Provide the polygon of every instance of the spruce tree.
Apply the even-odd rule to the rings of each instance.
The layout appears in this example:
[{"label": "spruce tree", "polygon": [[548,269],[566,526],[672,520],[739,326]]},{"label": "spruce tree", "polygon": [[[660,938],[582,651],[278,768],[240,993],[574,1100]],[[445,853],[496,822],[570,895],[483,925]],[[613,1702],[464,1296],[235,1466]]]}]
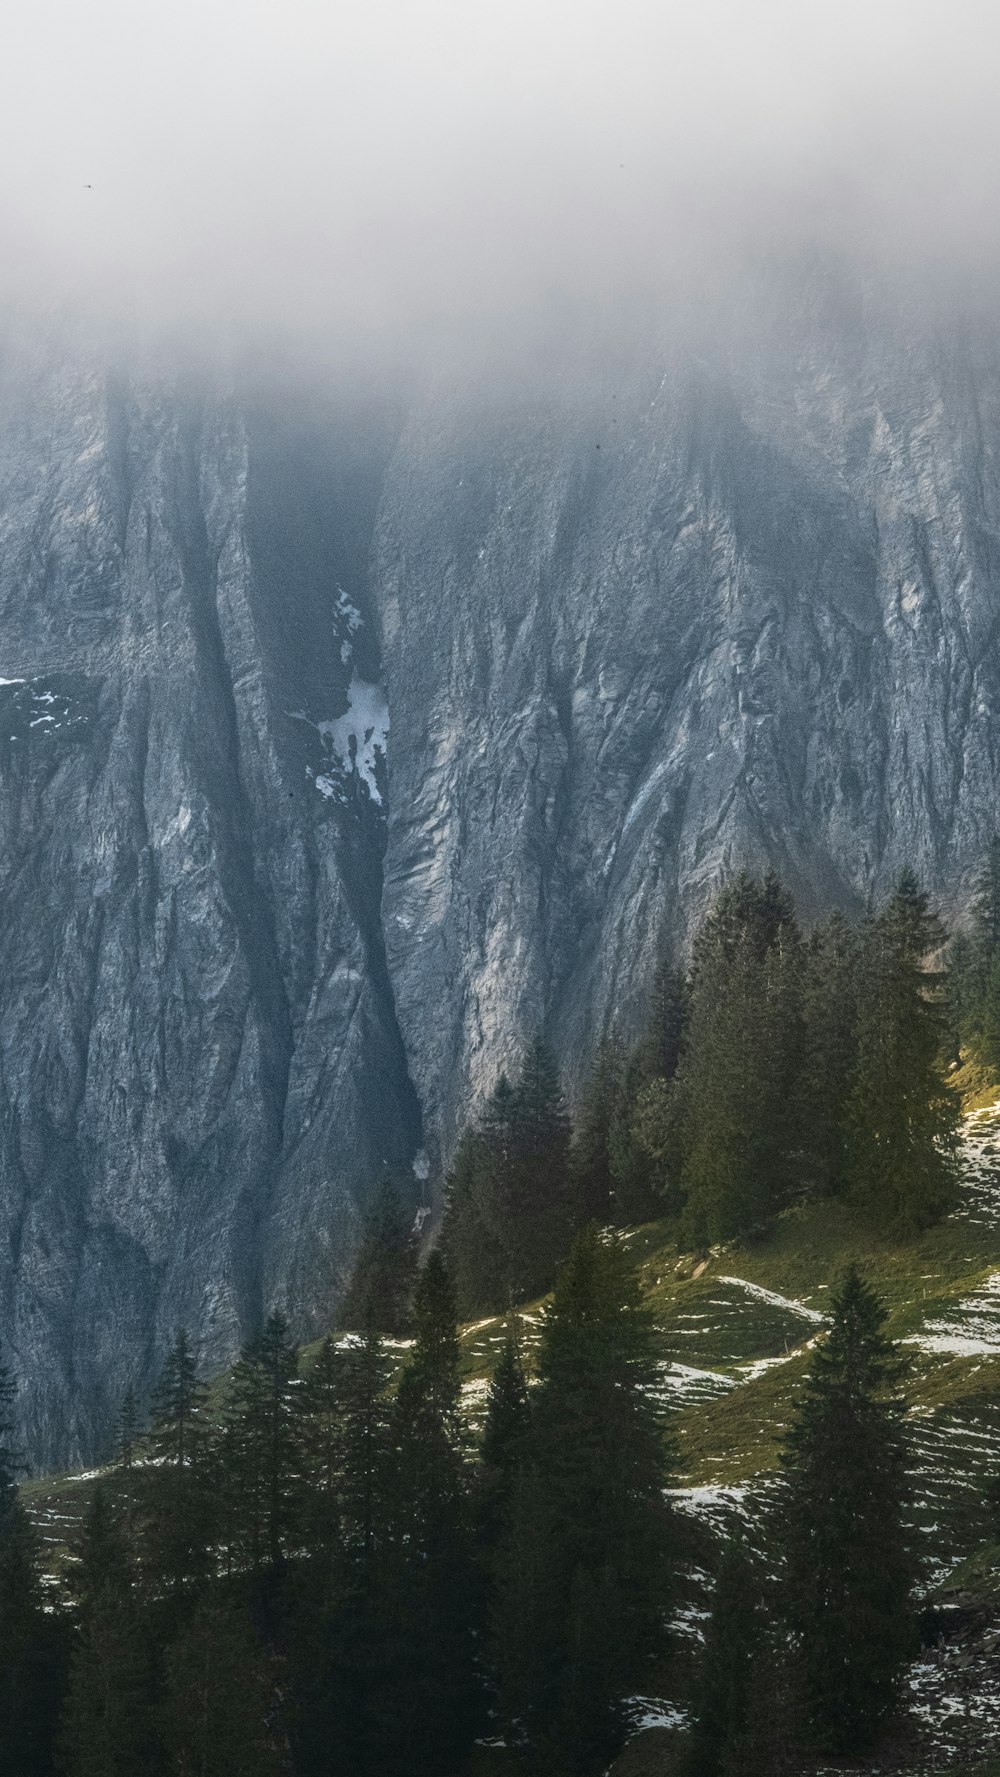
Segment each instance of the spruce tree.
[{"label": "spruce tree", "polygon": [[368,1582],[376,1548],[385,1531],[386,1496],[389,1480],[392,1418],[387,1391],[392,1368],[378,1335],[369,1331],[361,1342],[342,1353],[341,1500],[343,1541],[347,1555]]},{"label": "spruce tree", "polygon": [[[617,1712],[622,1697],[643,1686],[646,1664],[662,1647],[664,1607],[670,1590],[673,1529],[664,1495],[671,1449],[655,1398],[658,1366],[653,1325],[625,1250],[592,1225],[580,1234],[561,1272],[545,1317],[528,1468],[517,1493],[499,1573],[498,1659],[507,1716],[569,1769],[584,1771],[613,1748],[621,1728]],[[537,1525],[545,1526],[545,1543],[538,1543]]]},{"label": "spruce tree", "polygon": [[148,1446],[152,1461],[144,1465],[136,1477],[136,1491],[141,1522],[144,1567],[172,1592],[184,1593],[197,1589],[212,1572],[212,1545],[218,1526],[219,1503],[213,1434],[206,1413],[206,1388],[197,1375],[197,1361],[185,1329],[178,1329],[154,1397]]},{"label": "spruce tree", "polygon": [[680,1061],[689,1006],[689,990],[687,980],[668,952],[664,952],[658,960],[654,974],[649,1015],[645,1031],[639,1045],[638,1058],[640,1076],[643,1081],[655,1079],[670,1081],[676,1074]]},{"label": "spruce tree", "polygon": [[575,1219],[580,1222],[594,1221],[605,1225],[613,1220],[615,1187],[612,1171],[612,1154],[615,1128],[627,1114],[625,1058],[619,1042],[607,1038],[599,1046],[580,1106],[572,1150],[572,1188]]},{"label": "spruce tree", "polygon": [[843,1189],[845,1173],[848,1105],[857,1065],[859,1000],[862,987],[858,939],[841,915],[836,913],[814,929],[804,953],[802,975],[802,1063],[798,1086],[802,1104],[803,1158],[806,1184],[817,1195],[831,1195]]},{"label": "spruce tree", "polygon": [[546,1287],[566,1246],[572,1222],[570,1175],[570,1125],[553,1059],[539,1040],[529,1047],[515,1087],[502,1075],[474,1128],[462,1139],[450,1178],[441,1242],[455,1276],[457,1298],[463,1313],[498,1312]]},{"label": "spruce tree", "polygon": [[133,1777],[136,1772],[155,1774],[161,1769],[153,1663],[148,1621],[138,1606],[124,1519],[116,1513],[109,1487],[97,1485],[84,1520],[73,1572],[73,1591],[78,1604],[79,1626],[71,1662],[69,1688],[60,1734],[60,1768],[70,1777]]},{"label": "spruce tree", "polygon": [[772,875],[759,883],[742,874],[724,890],[698,932],[695,943],[690,1015],[678,1082],[687,1238],[699,1246],[745,1233],[762,1224],[791,1199],[800,1179],[801,1103],[797,1090],[801,1051],[800,1012],[801,946],[791,901]]},{"label": "spruce tree", "polygon": [[760,1685],[762,1656],[767,1657],[764,1582],[759,1561],[743,1536],[730,1535],[723,1544],[695,1698],[694,1722],[679,1777],[756,1777],[762,1765],[753,1762],[755,1702]]},{"label": "spruce tree", "polygon": [[369,1327],[384,1335],[400,1337],[407,1329],[410,1299],[415,1282],[417,1259],[417,1243],[413,1232],[412,1217],[406,1217],[398,1191],[391,1181],[386,1181],[381,1187],[368,1214],[349,1286],[338,1313],[338,1326],[361,1332]]},{"label": "spruce tree", "polygon": [[329,1584],[341,1545],[341,1504],[342,1482],[341,1465],[344,1407],[343,1365],[345,1353],[328,1334],[313,1361],[302,1375],[296,1399],[297,1468],[302,1472],[301,1503],[302,1534],[311,1559],[323,1569]]},{"label": "spruce tree", "polygon": [[245,1348],[232,1373],[225,1416],[224,1461],[230,1535],[242,1565],[258,1575],[266,1568],[275,1573],[284,1558],[296,1516],[299,1422],[297,1394],[298,1352],[290,1338],[286,1320],[280,1312],[272,1312],[259,1336]]},{"label": "spruce tree", "polygon": [[164,1736],[171,1759],[170,1769],[181,1777],[284,1777],[290,1768],[281,1718],[281,1676],[272,1657],[258,1642],[249,1619],[236,1603],[219,1599],[201,1606],[167,1652],[165,1663]]},{"label": "spruce tree", "polygon": [[[386,1772],[446,1777],[466,1754],[476,1723],[477,1697],[474,1630],[475,1570],[471,1540],[469,1489],[460,1412],[459,1353],[453,1289],[443,1259],[435,1249],[420,1273],[413,1305],[414,1345],[399,1385],[392,1429],[394,1478],[387,1525],[385,1621],[392,1624],[390,1694],[384,1699],[385,1735],[381,1756]],[[424,1706],[428,1693],[436,1697],[433,1711]]]},{"label": "spruce tree", "polygon": [[515,1481],[528,1459],[531,1416],[527,1384],[519,1345],[513,1326],[508,1327],[488,1388],[485,1419],[480,1444],[482,1468],[478,1516],[482,1552],[491,1563],[509,1514]]},{"label": "spruce tree", "polygon": [[787,1616],[795,1638],[806,1722],[819,1747],[831,1753],[856,1755],[869,1749],[894,1706],[904,1662],[914,1643],[912,1592],[917,1573],[912,1531],[908,1526],[908,1452],[902,1424],[901,1361],[882,1331],[887,1313],[853,1266],[832,1298],[830,1328],[815,1349],[804,1393],[783,1450],[784,1486],[776,1515],[785,1551]]},{"label": "spruce tree", "polygon": [[942,1073],[942,1055],[947,1036],[940,977],[927,968],[928,955],[942,946],[944,932],[913,872],[904,871],[887,906],[868,922],[862,941],[861,965],[864,989],[859,1006],[857,1060],[847,1109],[846,1186],[851,1199],[880,1225],[905,1232],[923,1229],[946,1213],[954,1200],[958,1104]]},{"label": "spruce tree", "polygon": [[513,1219],[513,1182],[516,1160],[517,1097],[506,1075],[501,1075],[477,1124],[462,1136],[449,1177],[442,1231],[442,1247],[455,1280],[456,1298],[464,1315],[502,1311],[508,1308],[514,1285],[513,1246],[518,1235]]}]

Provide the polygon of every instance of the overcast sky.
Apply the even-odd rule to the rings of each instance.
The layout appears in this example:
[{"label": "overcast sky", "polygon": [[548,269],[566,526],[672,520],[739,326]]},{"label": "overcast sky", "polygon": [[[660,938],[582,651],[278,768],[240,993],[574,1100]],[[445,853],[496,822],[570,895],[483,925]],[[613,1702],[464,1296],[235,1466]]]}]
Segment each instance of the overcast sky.
[{"label": "overcast sky", "polygon": [[493,312],[511,317],[563,290],[596,302],[663,279],[698,255],[736,256],[749,243],[812,235],[875,250],[984,264],[996,249],[1000,152],[1000,11],[995,0],[604,0],[107,0],[14,0],[5,10],[0,89],[0,245],[3,283],[29,295],[95,301],[206,326],[232,323],[364,333]]}]

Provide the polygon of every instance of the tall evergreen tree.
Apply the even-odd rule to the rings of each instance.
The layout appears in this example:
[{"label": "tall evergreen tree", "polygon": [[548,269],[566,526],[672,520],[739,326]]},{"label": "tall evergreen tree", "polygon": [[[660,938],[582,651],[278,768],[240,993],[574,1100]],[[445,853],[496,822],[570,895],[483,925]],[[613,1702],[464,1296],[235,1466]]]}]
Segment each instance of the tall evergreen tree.
[{"label": "tall evergreen tree", "polygon": [[411,1217],[406,1217],[398,1191],[390,1180],[381,1186],[368,1214],[349,1286],[338,1313],[338,1325],[360,1332],[369,1328],[388,1336],[401,1336],[407,1329],[410,1301],[416,1277],[417,1245]]},{"label": "tall evergreen tree", "polygon": [[804,1169],[810,1189],[821,1195],[831,1195],[844,1187],[848,1104],[856,1070],[858,1045],[858,1007],[861,988],[858,937],[837,912],[813,930],[804,954],[802,974],[802,1054],[798,1090],[801,1095]]},{"label": "tall evergreen tree", "polygon": [[800,1101],[796,1089],[800,1058],[800,940],[790,899],[772,875],[759,883],[742,874],[723,891],[696,936],[689,1024],[678,1082],[688,1238],[700,1245],[754,1229],[787,1203],[798,1183],[801,1140]]},{"label": "tall evergreen tree", "polygon": [[275,1573],[283,1559],[294,1522],[297,1493],[299,1422],[297,1392],[298,1352],[290,1338],[286,1320],[280,1312],[272,1312],[259,1336],[244,1350],[233,1371],[226,1411],[225,1463],[230,1535],[243,1565],[259,1575],[266,1567]]},{"label": "tall evergreen tree", "polygon": [[853,1755],[869,1749],[894,1706],[903,1665],[913,1643],[912,1590],[917,1574],[912,1532],[907,1525],[909,1490],[899,1355],[883,1333],[886,1311],[855,1268],[850,1268],[832,1301],[830,1330],[815,1349],[805,1390],[783,1452],[784,1486],[778,1515],[786,1558],[787,1614],[796,1639],[806,1718],[817,1743],[826,1751]]},{"label": "tall evergreen tree", "polygon": [[505,1073],[498,1081],[480,1119],[461,1139],[449,1179],[442,1233],[442,1247],[454,1276],[457,1300],[464,1314],[506,1310],[513,1290],[514,1268],[512,1250],[517,1234],[513,1218],[513,1178],[516,1162],[517,1096]]},{"label": "tall evergreen tree", "polygon": [[185,1329],[179,1329],[168,1356],[154,1398],[148,1445],[153,1460],[139,1471],[137,1491],[145,1569],[175,1594],[194,1590],[206,1580],[212,1569],[212,1545],[218,1522],[219,1498],[216,1483],[214,1441],[206,1410],[206,1388],[197,1375],[197,1361]]},{"label": "tall evergreen tree", "polygon": [[689,990],[687,980],[668,952],[663,953],[657,963],[653,980],[649,1018],[639,1046],[638,1058],[640,1075],[643,1081],[654,1079],[669,1081],[676,1075],[680,1061],[689,1006]]},{"label": "tall evergreen tree", "polygon": [[613,1221],[615,1185],[612,1169],[612,1158],[616,1127],[627,1117],[626,1063],[620,1042],[606,1038],[599,1046],[580,1106],[572,1149],[572,1187],[574,1218],[577,1222],[595,1221],[602,1225]]},{"label": "tall evergreen tree", "polygon": [[[474,1629],[475,1567],[472,1554],[468,1478],[460,1413],[459,1353],[453,1289],[443,1259],[437,1250],[430,1254],[420,1274],[413,1305],[414,1346],[399,1384],[394,1419],[394,1484],[390,1498],[384,1609],[393,1626],[391,1688],[383,1706],[385,1719],[382,1765],[385,1771],[441,1777],[456,1769],[466,1754],[475,1727],[477,1706]],[[424,1699],[433,1691],[436,1709],[427,1711]]]},{"label": "tall evergreen tree", "polygon": [[71,1665],[68,1695],[60,1735],[60,1768],[70,1777],[134,1777],[136,1771],[153,1775],[162,1769],[149,1621],[137,1604],[129,1546],[122,1518],[116,1513],[109,1487],[98,1484],[85,1517],[77,1550],[73,1587],[79,1610],[79,1628]]},{"label": "tall evergreen tree", "polygon": [[743,1536],[730,1535],[723,1546],[696,1693],[693,1729],[681,1768],[681,1777],[756,1777],[763,1765],[755,1760],[754,1730],[755,1702],[760,1685],[762,1653],[766,1658],[764,1583],[759,1562]]},{"label": "tall evergreen tree", "polygon": [[482,1550],[491,1563],[503,1529],[508,1519],[516,1479],[528,1460],[531,1417],[527,1383],[519,1344],[513,1326],[508,1327],[488,1388],[485,1419],[480,1445],[482,1468],[478,1517]]},{"label": "tall evergreen tree", "polygon": [[280,1721],[281,1684],[274,1660],[256,1639],[249,1619],[236,1604],[219,1600],[202,1605],[169,1649],[165,1661],[164,1734],[176,1777],[283,1777],[291,1769]]},{"label": "tall evergreen tree", "polygon": [[585,1771],[614,1746],[619,1729],[617,1706],[629,1690],[641,1689],[647,1660],[661,1648],[671,1566],[672,1526],[664,1495],[671,1451],[654,1397],[657,1360],[652,1323],[626,1252],[593,1226],[583,1230],[559,1276],[545,1319],[529,1466],[517,1490],[499,1574],[498,1661],[507,1717],[569,1770]]},{"label": "tall evergreen tree", "polygon": [[463,1312],[504,1311],[512,1302],[540,1292],[549,1282],[565,1246],[572,1221],[570,1181],[570,1125],[554,1064],[544,1043],[531,1044],[515,1087],[502,1075],[476,1125],[461,1142],[450,1180],[441,1242],[455,1275],[457,1297]]},{"label": "tall evergreen tree", "polygon": [[928,954],[942,946],[944,932],[913,872],[903,871],[888,905],[869,922],[862,940],[863,993],[859,1009],[857,1063],[847,1110],[846,1185],[851,1198],[879,1224],[906,1231],[922,1229],[947,1212],[954,1198],[958,1105],[942,1074],[942,1055],[947,1036],[940,976],[927,969]]}]

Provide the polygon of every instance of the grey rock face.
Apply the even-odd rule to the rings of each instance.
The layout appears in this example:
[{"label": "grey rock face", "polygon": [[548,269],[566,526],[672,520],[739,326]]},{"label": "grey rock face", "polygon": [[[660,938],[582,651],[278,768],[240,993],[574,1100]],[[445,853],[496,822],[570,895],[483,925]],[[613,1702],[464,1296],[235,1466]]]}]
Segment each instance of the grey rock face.
[{"label": "grey rock face", "polygon": [[422,1143],[442,1163],[470,1106],[541,1026],[562,1056],[572,1092],[603,1028],[635,1029],[658,945],[681,942],[724,870],[776,863],[808,912],[835,901],[856,911],[910,860],[952,911],[999,816],[1000,378],[996,333],[868,306],[846,283],[804,279],[704,350],[648,350],[640,367],[524,383],[435,385],[393,414],[373,403],[202,389],[148,365],[117,371],[53,342],[7,351],[0,374],[0,894],[0,1336],[25,1384],[26,1442],[39,1465],[99,1455],[125,1386],[147,1387],[175,1325],[188,1324],[210,1366],[224,1363],[270,1304],[285,1305],[302,1333],[324,1324],[352,1250],[359,1206],[385,1166],[407,1179]]},{"label": "grey rock face", "polygon": [[352,674],[364,659],[366,594],[351,536],[373,472],[362,451],[345,464],[292,420],[284,435],[224,397],[208,402],[169,379],[128,380],[45,352],[35,363],[22,352],[6,364],[0,425],[0,671],[0,950],[2,1137],[0,1144],[0,1332],[22,1380],[26,1441],[35,1463],[51,1465],[101,1452],[125,1385],[147,1388],[176,1324],[189,1325],[208,1366],[223,1364],[272,1302],[287,1306],[301,1331],[328,1317],[353,1240],[358,1204],[386,1166],[406,1176],[419,1140],[419,1118],[394,1017],[377,918],[384,825],[375,773],[339,768],[322,725],[345,716]]},{"label": "grey rock face", "polygon": [[851,288],[805,282],[706,357],[691,351],[545,399],[441,398],[411,418],[388,477],[377,538],[377,588],[392,713],[390,828],[383,913],[390,970],[411,1067],[432,1137],[449,1149],[466,1107],[539,1026],[547,1028],[576,1088],[596,1034],[611,1025],[634,1030],[660,941],[680,943],[722,873],[743,864],[778,866],[806,912],[835,902],[857,911],[911,861],[949,909],[958,908],[998,814],[1000,559],[1000,383],[995,335],[872,309]]}]

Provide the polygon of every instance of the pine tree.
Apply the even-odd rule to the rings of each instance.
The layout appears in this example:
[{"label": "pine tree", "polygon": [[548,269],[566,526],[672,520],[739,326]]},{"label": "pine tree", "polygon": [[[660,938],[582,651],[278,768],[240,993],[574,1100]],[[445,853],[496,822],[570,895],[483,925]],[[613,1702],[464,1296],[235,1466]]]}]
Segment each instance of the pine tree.
[{"label": "pine tree", "polygon": [[801,1056],[800,1013],[801,946],[790,900],[774,876],[759,883],[742,874],[721,894],[696,936],[689,1022],[678,1084],[687,1235],[696,1245],[726,1239],[760,1225],[789,1201],[798,1184],[802,1131],[797,1079]]},{"label": "pine tree", "polygon": [[912,1590],[917,1575],[912,1533],[907,1526],[909,1491],[899,1355],[883,1333],[886,1311],[855,1268],[850,1269],[832,1300],[830,1330],[816,1347],[804,1394],[783,1452],[784,1486],[778,1514],[785,1549],[787,1613],[796,1640],[806,1718],[818,1745],[831,1753],[858,1754],[870,1748],[895,1704],[900,1676],[913,1639]]},{"label": "pine tree", "polygon": [[195,1589],[205,1581],[212,1569],[212,1544],[218,1525],[219,1496],[216,1483],[214,1442],[206,1412],[206,1390],[197,1373],[197,1362],[185,1329],[179,1329],[168,1356],[155,1394],[148,1442],[152,1460],[138,1472],[137,1489],[145,1567],[159,1584],[179,1594]]},{"label": "pine tree", "polygon": [[[468,1478],[460,1413],[459,1353],[453,1289],[440,1252],[432,1251],[419,1277],[413,1308],[414,1346],[399,1385],[393,1424],[394,1476],[387,1530],[385,1619],[393,1628],[390,1692],[383,1702],[387,1736],[381,1754],[385,1771],[445,1777],[465,1756],[474,1730],[477,1706],[474,1629],[475,1571],[471,1542]],[[432,1712],[424,1706],[428,1693],[437,1699]]]},{"label": "pine tree", "polygon": [[225,1415],[226,1434],[224,1452],[230,1533],[241,1564],[258,1575],[266,1568],[275,1573],[284,1558],[295,1517],[297,1491],[299,1423],[297,1393],[298,1352],[290,1338],[286,1320],[280,1312],[272,1312],[259,1336],[245,1347],[233,1371]]},{"label": "pine tree", "polygon": [[517,1087],[516,1166],[512,1214],[522,1233],[514,1252],[513,1291],[522,1299],[547,1286],[565,1252],[571,1226],[569,1187],[571,1128],[554,1059],[545,1042],[537,1038],[526,1052]]},{"label": "pine tree", "polygon": [[166,1654],[165,1669],[164,1734],[171,1757],[171,1770],[181,1777],[283,1777],[290,1767],[280,1722],[280,1685],[275,1663],[258,1642],[248,1619],[236,1605],[218,1601],[202,1606]]},{"label": "pine tree", "polygon": [[[653,1325],[626,1252],[592,1225],[580,1234],[561,1272],[544,1322],[530,1459],[534,1478],[518,1491],[521,1510],[513,1513],[500,1574],[500,1672],[536,1673],[528,1695],[511,1697],[510,1679],[505,1684],[507,1717],[520,1718],[531,1736],[570,1769],[584,1771],[613,1747],[620,1727],[616,1712],[622,1696],[641,1688],[646,1662],[661,1648],[663,1611],[669,1588],[673,1531],[664,1497],[670,1449],[655,1398],[657,1359]],[[512,1600],[520,1598],[536,1642],[513,1650],[503,1642],[505,1634],[516,1633]],[[542,1550],[523,1514],[527,1503],[552,1538]],[[601,1628],[591,1633],[593,1611]]]},{"label": "pine tree", "polygon": [[384,1520],[389,1473],[392,1420],[387,1394],[391,1366],[378,1334],[368,1332],[362,1341],[342,1354],[342,1382],[343,1416],[341,1432],[342,1522],[345,1551],[368,1583],[376,1548],[385,1531]]},{"label": "pine tree", "polygon": [[60,1767],[71,1777],[133,1777],[134,1772],[154,1773],[161,1769],[152,1658],[148,1626],[137,1605],[130,1554],[123,1520],[116,1514],[108,1487],[97,1485],[88,1509],[76,1551],[73,1588],[79,1606],[79,1632],[72,1658],[68,1696],[60,1734]]},{"label": "pine tree", "polygon": [[861,964],[864,987],[859,1010],[857,1063],[847,1110],[846,1185],[852,1200],[881,1225],[904,1231],[923,1229],[946,1213],[954,1199],[958,1104],[943,1077],[941,1059],[947,1035],[939,976],[928,971],[926,957],[943,944],[944,932],[913,872],[904,871],[886,908],[870,920],[863,935]]},{"label": "pine tree", "polygon": [[753,1736],[754,1705],[759,1683],[765,1632],[764,1584],[758,1561],[743,1537],[729,1536],[722,1549],[712,1609],[697,1687],[693,1728],[681,1769],[681,1777],[737,1777],[755,1777],[761,1765],[748,1762]]},{"label": "pine tree", "polygon": [[338,1325],[360,1332],[370,1328],[385,1335],[400,1337],[407,1329],[410,1299],[415,1282],[417,1259],[417,1243],[395,1186],[387,1180],[381,1187],[367,1217],[360,1247],[350,1282],[338,1315]]},{"label": "pine tree", "polygon": [[126,1538],[131,1541],[137,1499],[137,1480],[136,1467],[141,1425],[138,1404],[134,1390],[130,1387],[127,1391],[118,1414],[115,1431],[115,1456],[117,1467],[117,1489],[122,1501]]},{"label": "pine tree", "polygon": [[799,1085],[803,1107],[804,1167],[810,1188],[819,1195],[831,1195],[844,1187],[847,1109],[857,1064],[858,1040],[858,1005],[861,988],[858,938],[840,914],[836,913],[813,931],[805,951],[802,978],[802,1064]]},{"label": "pine tree", "polygon": [[505,1074],[501,1076],[476,1126],[466,1132],[458,1147],[448,1183],[441,1245],[455,1279],[456,1297],[464,1315],[505,1310],[512,1294],[514,1268],[512,1249],[517,1236],[513,1218],[513,1176],[516,1163],[516,1123],[518,1111],[516,1095]]},{"label": "pine tree", "polygon": [[488,1388],[485,1419],[480,1445],[482,1467],[478,1517],[481,1550],[491,1562],[509,1513],[515,1481],[528,1459],[531,1416],[527,1384],[519,1345],[513,1326],[508,1327]]},{"label": "pine tree", "polygon": [[302,1517],[304,1541],[312,1560],[320,1565],[330,1582],[341,1545],[341,1505],[342,1483],[341,1465],[344,1407],[343,1365],[345,1353],[328,1334],[311,1364],[303,1373],[296,1399],[296,1436],[298,1451],[296,1465],[302,1476]]},{"label": "pine tree", "polygon": [[676,967],[671,956],[665,952],[657,962],[652,987],[650,1011],[646,1029],[639,1046],[639,1071],[643,1082],[655,1079],[671,1081],[678,1070],[689,1008],[689,988],[683,972]]},{"label": "pine tree", "polygon": [[539,1041],[530,1046],[515,1087],[502,1075],[474,1129],[463,1138],[450,1179],[441,1243],[455,1275],[457,1298],[464,1313],[504,1311],[510,1303],[540,1292],[549,1282],[567,1241],[572,1219],[570,1180],[570,1125],[554,1064],[546,1046]]},{"label": "pine tree", "polygon": [[614,1179],[612,1173],[612,1152],[615,1126],[627,1115],[625,1058],[619,1042],[607,1038],[599,1047],[581,1102],[572,1151],[572,1192],[575,1219],[581,1223],[593,1220],[603,1225],[613,1220]]}]

